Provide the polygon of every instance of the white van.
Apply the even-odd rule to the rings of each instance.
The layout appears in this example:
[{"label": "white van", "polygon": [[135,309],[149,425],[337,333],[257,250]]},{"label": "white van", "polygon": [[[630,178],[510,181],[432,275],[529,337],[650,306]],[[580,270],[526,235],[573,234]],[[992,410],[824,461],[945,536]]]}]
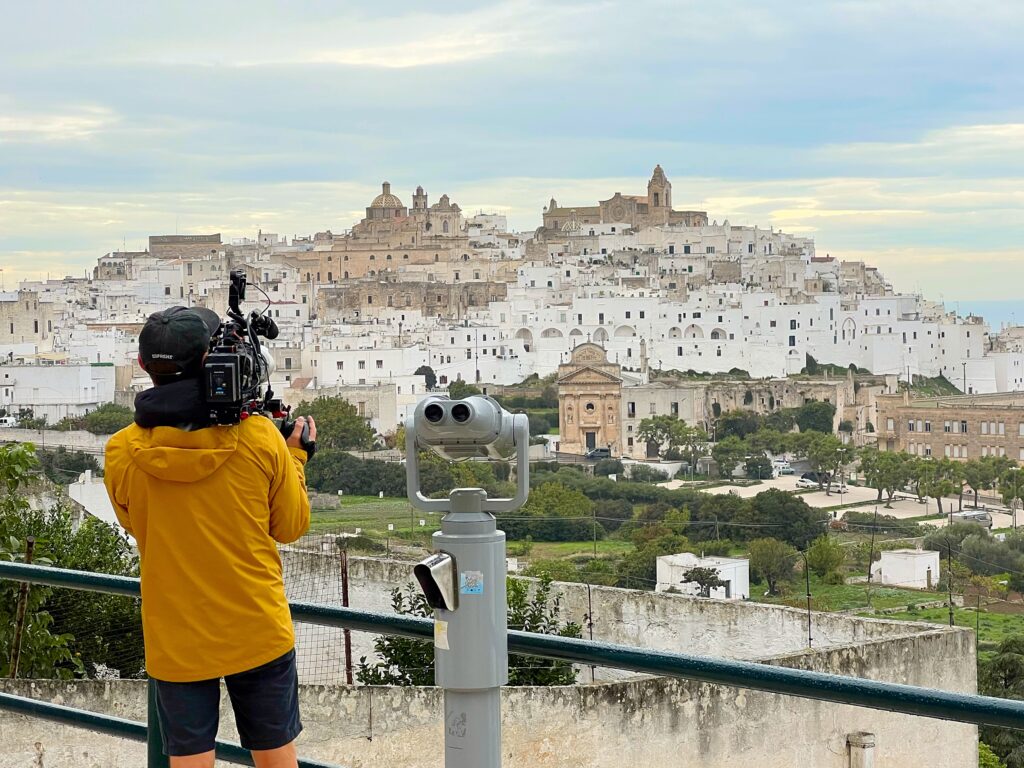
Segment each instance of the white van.
[{"label": "white van", "polygon": [[13,428],[17,426],[17,418],[9,416],[0,417],[0,428]]}]

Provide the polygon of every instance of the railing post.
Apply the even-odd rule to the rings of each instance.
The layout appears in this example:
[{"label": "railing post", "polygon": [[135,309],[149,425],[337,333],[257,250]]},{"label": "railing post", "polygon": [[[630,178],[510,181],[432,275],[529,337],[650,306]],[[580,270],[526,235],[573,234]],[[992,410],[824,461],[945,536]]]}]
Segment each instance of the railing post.
[{"label": "railing post", "polygon": [[[15,627],[10,660],[10,679],[17,679],[28,600],[30,586],[28,582],[22,582],[20,586],[16,610]],[[24,558],[24,564],[32,564],[35,542],[35,538],[30,536],[26,540],[26,550]]]},{"label": "railing post", "polygon": [[163,753],[162,732],[157,709],[156,690],[156,684],[153,678],[148,678],[148,687],[147,728],[147,768],[169,768],[169,758]]}]

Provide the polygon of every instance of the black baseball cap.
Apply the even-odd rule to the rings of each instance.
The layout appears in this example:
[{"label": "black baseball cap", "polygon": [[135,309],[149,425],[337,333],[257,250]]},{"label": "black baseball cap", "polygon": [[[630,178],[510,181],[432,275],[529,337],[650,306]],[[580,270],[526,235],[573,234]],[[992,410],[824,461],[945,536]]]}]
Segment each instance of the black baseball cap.
[{"label": "black baseball cap", "polygon": [[175,306],[149,316],[139,336],[139,350],[140,364],[147,373],[159,375],[181,375],[196,372],[203,356],[208,350],[211,338],[220,326],[220,319],[216,313],[206,308]]}]

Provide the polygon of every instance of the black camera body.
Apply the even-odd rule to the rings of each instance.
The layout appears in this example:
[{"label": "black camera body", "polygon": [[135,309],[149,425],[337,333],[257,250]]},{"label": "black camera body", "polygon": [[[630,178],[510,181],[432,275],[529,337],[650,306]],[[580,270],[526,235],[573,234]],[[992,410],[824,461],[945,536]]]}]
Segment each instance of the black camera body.
[{"label": "black camera body", "polygon": [[209,408],[210,420],[217,424],[226,425],[236,424],[256,413],[286,420],[289,411],[273,393],[269,386],[269,378],[273,370],[272,360],[261,347],[259,338],[275,339],[279,333],[278,327],[270,317],[254,311],[247,317],[242,314],[240,304],[245,298],[247,280],[243,270],[235,269],[230,272],[229,306],[227,316],[211,339],[203,373],[205,400]]}]

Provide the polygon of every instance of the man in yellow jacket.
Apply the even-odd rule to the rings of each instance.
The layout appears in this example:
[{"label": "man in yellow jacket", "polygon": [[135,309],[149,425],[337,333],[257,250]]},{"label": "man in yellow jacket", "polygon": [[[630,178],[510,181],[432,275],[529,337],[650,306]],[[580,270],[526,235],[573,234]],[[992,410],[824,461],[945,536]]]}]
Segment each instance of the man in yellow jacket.
[{"label": "man in yellow jacket", "polygon": [[156,682],[158,708],[166,752],[173,768],[212,768],[218,721],[221,677],[225,679],[243,746],[251,750],[258,768],[292,768],[297,765],[293,741],[302,728],[298,711],[294,637],[276,542],[292,542],[308,530],[310,509],[303,470],[307,455],[300,436],[308,420],[310,440],[316,441],[315,423],[300,416],[287,441],[271,420],[256,415],[230,427],[212,424],[203,396],[202,362],[220,319],[210,310],[176,307],[150,316],[139,337],[139,362],[156,384],[136,397],[135,423],[112,436],[106,447],[105,483],[120,523],[137,540],[141,561],[142,608],[147,672]]}]

